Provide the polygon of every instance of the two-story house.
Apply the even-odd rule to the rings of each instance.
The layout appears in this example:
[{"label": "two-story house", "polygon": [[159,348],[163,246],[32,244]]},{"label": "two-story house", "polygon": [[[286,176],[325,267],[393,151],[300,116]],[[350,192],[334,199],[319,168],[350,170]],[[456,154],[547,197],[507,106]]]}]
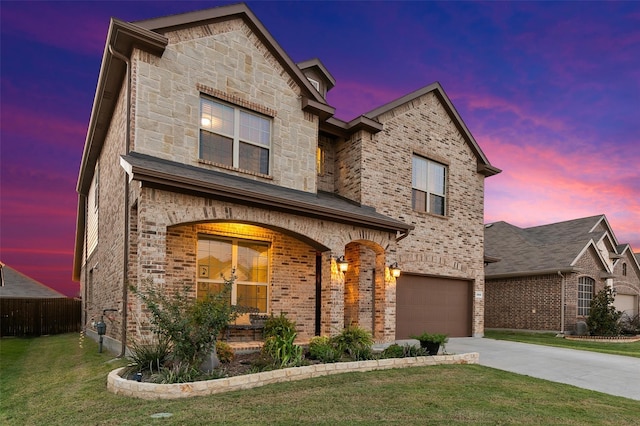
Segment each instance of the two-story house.
[{"label": "two-story house", "polygon": [[81,283],[84,320],[88,330],[104,309],[117,309],[108,322],[107,343],[124,350],[127,343],[148,331],[144,308],[127,286],[161,286],[167,289],[187,288],[193,299],[218,290],[223,278],[235,270],[236,278],[230,302],[268,314],[285,313],[298,324],[299,339],[333,334],[354,323],[371,331],[376,341],[387,342],[426,330],[466,336],[483,334],[483,214],[484,178],[500,172],[489,162],[439,84],[432,84],[347,122],[332,117],[335,110],[325,98],[336,82],[319,59],[295,64],[246,5],[240,4],[132,23],[112,19],[108,33],[77,186],[79,195],[74,275]]}]

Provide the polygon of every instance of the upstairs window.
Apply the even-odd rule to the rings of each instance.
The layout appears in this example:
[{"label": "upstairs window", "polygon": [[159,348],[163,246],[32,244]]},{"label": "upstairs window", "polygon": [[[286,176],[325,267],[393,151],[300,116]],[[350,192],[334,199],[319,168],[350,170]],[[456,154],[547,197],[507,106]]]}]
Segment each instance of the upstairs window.
[{"label": "upstairs window", "polygon": [[580,277],[578,281],[578,310],[577,314],[580,316],[588,316],[590,311],[590,306],[593,296],[594,288],[595,284],[595,280],[589,277]]},{"label": "upstairs window", "polygon": [[198,260],[197,295],[199,299],[205,298],[207,294],[215,294],[222,290],[224,281],[223,277],[229,279],[234,271],[236,276],[229,302],[233,305],[247,307],[262,313],[268,313],[268,302],[267,295],[268,285],[269,247],[268,243],[235,239],[220,239],[201,236],[198,240]]},{"label": "upstairs window", "polygon": [[206,98],[201,98],[200,138],[199,159],[264,175],[269,175],[271,140],[271,119],[246,110]]},{"label": "upstairs window", "polygon": [[627,276],[627,264],[625,263],[623,263],[622,268],[623,276]]},{"label": "upstairs window", "polygon": [[414,155],[412,161],[412,208],[417,211],[422,212],[426,212],[438,215],[445,216],[446,206],[446,166],[432,161],[422,157]]}]

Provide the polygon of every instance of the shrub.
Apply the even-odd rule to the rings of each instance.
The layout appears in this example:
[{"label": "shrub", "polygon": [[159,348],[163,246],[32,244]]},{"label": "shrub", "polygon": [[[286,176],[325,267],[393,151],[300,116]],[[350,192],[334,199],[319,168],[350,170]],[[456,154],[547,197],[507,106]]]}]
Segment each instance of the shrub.
[{"label": "shrub", "polygon": [[186,364],[190,367],[199,367],[211,353],[217,337],[230,321],[237,317],[239,310],[228,303],[231,290],[235,276],[224,280],[223,289],[220,293],[209,295],[203,300],[195,300],[189,296],[187,287],[181,292],[177,291],[172,294],[168,294],[161,288],[151,287],[143,292],[132,286],[131,291],[138,296],[146,305],[151,315],[150,320],[154,332],[168,339],[171,343],[173,359],[180,365]]},{"label": "shrub", "polygon": [[381,356],[384,358],[401,358],[405,356],[405,351],[403,346],[397,344],[393,344],[389,346],[382,352]]},{"label": "shrub", "polygon": [[341,355],[343,354],[354,360],[364,360],[372,358],[372,351],[373,339],[370,333],[362,328],[357,326],[350,326],[346,328],[339,334],[331,338],[331,342]]},{"label": "shrub", "polygon": [[613,305],[614,299],[613,291],[611,287],[606,287],[595,295],[591,302],[589,315],[587,319],[587,324],[591,335],[604,336],[615,336],[620,334],[621,328],[619,321],[622,315],[622,311],[617,311]]},{"label": "shrub", "polygon": [[154,383],[162,384],[183,383],[196,381],[200,376],[200,371],[196,368],[184,362],[176,362],[172,366],[161,369],[158,373],[152,375],[150,380]]},{"label": "shrub", "polygon": [[265,322],[263,331],[263,335],[266,340],[270,337],[279,335],[280,336],[290,335],[290,333],[296,333],[296,323],[287,318],[285,314],[281,312],[277,317],[272,314]]},{"label": "shrub", "polygon": [[294,342],[297,335],[295,323],[286,317],[285,313],[281,313],[278,317],[272,315],[265,321],[264,332],[265,342],[262,350],[263,354],[269,357],[280,367],[295,366],[300,365],[303,359],[304,351],[302,347],[295,344]]},{"label": "shrub", "polygon": [[217,341],[215,347],[216,347],[216,351],[218,358],[221,363],[229,363],[233,361],[235,357],[233,350],[228,343],[221,341]]},{"label": "shrub", "polygon": [[311,339],[309,345],[309,354],[310,358],[318,360],[324,363],[331,363],[339,361],[341,354],[331,342],[330,338],[325,336],[316,336]]},{"label": "shrub", "polygon": [[157,342],[144,344],[136,342],[133,343],[129,357],[131,363],[125,368],[125,375],[136,373],[143,373],[148,372],[152,374],[161,370],[170,359],[171,350],[169,342],[167,338],[159,335]]},{"label": "shrub", "polygon": [[640,335],[640,313],[632,316],[627,314],[623,314],[620,321],[621,333],[627,335]]}]

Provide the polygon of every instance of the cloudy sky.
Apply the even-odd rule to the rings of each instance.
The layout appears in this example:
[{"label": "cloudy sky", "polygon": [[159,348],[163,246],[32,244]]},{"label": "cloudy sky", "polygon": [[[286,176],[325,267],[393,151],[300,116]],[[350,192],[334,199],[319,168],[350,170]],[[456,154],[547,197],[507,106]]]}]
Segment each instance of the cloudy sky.
[{"label": "cloudy sky", "polygon": [[[295,63],[318,57],[338,81],[328,98],[338,118],[349,120],[394,99],[439,80],[491,163],[504,171],[486,181],[485,222],[503,220],[519,226],[532,226],[605,213],[620,243],[629,243],[640,253],[640,2],[247,2],[250,7]],[[75,187],[110,17],[133,21],[212,7],[226,2],[113,1],[33,2],[0,2],[1,26],[0,260],[42,282],[71,296],[78,292],[78,284],[71,281],[77,198]]]}]

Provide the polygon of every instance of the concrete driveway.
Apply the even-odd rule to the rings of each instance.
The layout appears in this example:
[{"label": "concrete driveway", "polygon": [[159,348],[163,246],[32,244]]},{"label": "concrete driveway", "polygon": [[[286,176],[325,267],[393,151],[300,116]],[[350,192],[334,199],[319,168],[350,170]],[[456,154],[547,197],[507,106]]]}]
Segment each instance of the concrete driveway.
[{"label": "concrete driveway", "polygon": [[577,350],[481,338],[467,338],[450,338],[446,346],[446,353],[458,353],[479,352],[479,365],[481,365],[556,382],[568,384],[613,395],[640,400],[640,358],[613,355]]}]

